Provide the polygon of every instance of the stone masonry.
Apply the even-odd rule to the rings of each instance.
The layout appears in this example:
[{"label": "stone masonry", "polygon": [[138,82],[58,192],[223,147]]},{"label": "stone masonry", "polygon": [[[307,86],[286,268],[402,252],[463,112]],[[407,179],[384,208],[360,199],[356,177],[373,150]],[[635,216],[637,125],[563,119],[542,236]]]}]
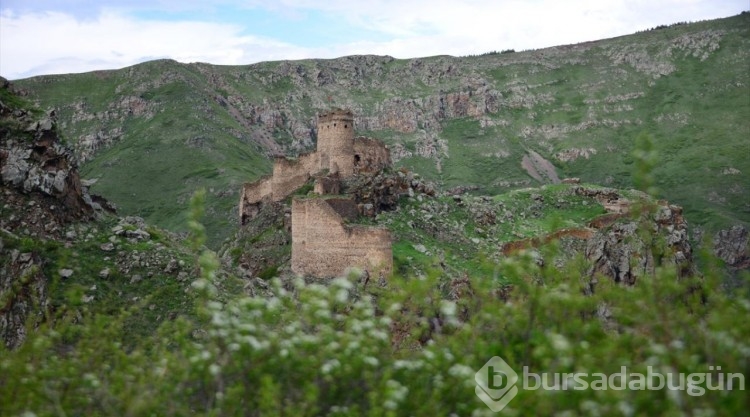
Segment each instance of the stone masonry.
[{"label": "stone masonry", "polygon": [[255,216],[264,201],[282,201],[314,176],[318,178],[337,175],[342,179],[361,173],[376,173],[391,164],[390,153],[387,147],[379,140],[362,137],[354,138],[354,119],[351,111],[337,109],[326,113],[319,115],[317,127],[317,151],[302,155],[297,158],[277,157],[274,161],[272,175],[264,177],[253,183],[248,183],[243,186],[239,208],[240,220],[243,225]]},{"label": "stone masonry", "polygon": [[292,203],[292,271],[298,274],[322,277],[340,276],[348,267],[357,267],[371,274],[386,276],[392,272],[392,254],[390,233],[387,228],[347,224],[359,215],[357,204],[349,197],[335,197],[341,190],[340,181],[358,175],[375,175],[391,165],[389,149],[380,141],[372,138],[354,137],[354,118],[351,111],[338,109],[319,115],[317,126],[317,151],[294,158],[278,157],[274,160],[272,175],[244,185],[239,206],[240,221],[243,225],[255,217],[264,203],[282,201],[311,178],[315,178],[314,191],[319,197],[296,197]]},{"label": "stone masonry", "polygon": [[294,198],[292,205],[292,271],[299,274],[321,277],[341,276],[348,267],[356,267],[366,271],[372,276],[387,276],[391,274],[393,266],[392,259],[391,236],[388,228],[346,224],[344,220],[351,219],[359,214],[355,203],[350,199],[330,199],[322,198]]}]

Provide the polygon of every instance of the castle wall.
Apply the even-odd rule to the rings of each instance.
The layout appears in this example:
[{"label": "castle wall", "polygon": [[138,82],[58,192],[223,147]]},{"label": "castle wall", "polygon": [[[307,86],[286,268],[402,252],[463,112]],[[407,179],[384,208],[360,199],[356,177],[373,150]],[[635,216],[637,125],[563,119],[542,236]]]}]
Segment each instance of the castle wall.
[{"label": "castle wall", "polygon": [[289,159],[281,157],[274,160],[273,173],[273,183],[272,187],[273,201],[279,201],[285,198],[298,188],[305,184],[311,175],[319,171],[319,156],[317,152],[302,155],[295,159]]},{"label": "castle wall", "polygon": [[354,165],[353,167],[354,173],[372,173],[377,172],[391,165],[390,151],[384,143],[376,139],[364,137],[358,137],[354,139],[353,147],[354,159]]},{"label": "castle wall", "polygon": [[240,199],[239,208],[240,218],[241,224],[245,224],[247,220],[253,218],[258,213],[262,200],[271,196],[273,188],[273,178],[270,176],[265,176],[253,183],[244,183]]},{"label": "castle wall", "polygon": [[[295,198],[292,205],[292,253],[291,266],[294,273],[322,278],[342,275],[350,267],[358,267],[373,275],[387,276],[392,273],[393,265],[391,235],[387,228],[347,224],[358,217],[359,209],[353,200],[346,198],[319,198],[305,199]],[[283,200],[315,175],[315,192],[326,195],[339,194],[341,187],[341,178],[350,177],[356,173],[375,173],[391,165],[389,150],[383,143],[375,139],[363,138],[354,139],[353,115],[350,111],[336,110],[319,116],[318,122],[318,136],[317,151],[294,159],[276,158],[273,165],[273,175],[251,184],[245,184],[240,201],[240,216],[243,225],[258,214],[262,205],[270,200],[275,202]]]},{"label": "castle wall", "polygon": [[246,183],[243,185],[242,202],[253,203],[257,203],[272,193],[272,182],[273,180],[271,176],[265,176],[253,183]]},{"label": "castle wall", "polygon": [[342,218],[342,221],[352,221],[356,220],[359,215],[359,211],[356,203],[352,199],[348,198],[326,198],[325,200],[328,205]]},{"label": "castle wall", "polygon": [[[356,225],[344,225],[344,220],[327,200],[319,198],[312,199],[294,199],[292,206],[292,271],[298,274],[311,275],[317,277],[329,277],[342,275],[348,267],[357,267],[365,270],[372,274],[387,276],[393,271],[391,237],[389,229]],[[344,202],[338,201],[335,205],[345,207]]]}]

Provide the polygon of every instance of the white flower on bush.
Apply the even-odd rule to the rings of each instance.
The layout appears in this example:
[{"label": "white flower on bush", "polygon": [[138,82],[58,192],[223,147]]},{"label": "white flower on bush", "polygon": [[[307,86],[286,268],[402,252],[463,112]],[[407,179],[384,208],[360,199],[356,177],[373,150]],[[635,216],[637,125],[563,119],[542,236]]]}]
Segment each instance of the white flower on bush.
[{"label": "white flower on bush", "polygon": [[422,368],[425,363],[419,360],[396,360],[393,365],[394,369],[401,369],[414,370]]},{"label": "white flower on bush", "polygon": [[314,299],[309,302],[312,306],[319,308],[317,309],[328,309],[329,307],[329,302],[324,299]]},{"label": "white flower on bush", "polygon": [[650,345],[650,349],[654,354],[659,355],[665,355],[668,353],[668,349],[663,344],[657,343],[653,343]]},{"label": "white flower on bush", "polygon": [[266,305],[266,309],[271,311],[275,310],[281,306],[281,302],[278,298],[274,297],[272,297],[267,300]]},{"label": "white flower on bush", "polygon": [[90,373],[84,373],[83,378],[91,387],[96,388],[100,386],[100,382],[96,376],[94,374]]},{"label": "white flower on bush", "polygon": [[299,329],[298,324],[298,322],[291,322],[284,327],[284,332],[291,335],[291,334],[295,334]]},{"label": "white flower on bush", "polygon": [[251,346],[255,351],[263,350],[267,348],[269,344],[267,341],[259,341],[256,337],[249,335],[242,338],[242,341]]},{"label": "white flower on bush", "polygon": [[340,367],[340,363],[337,359],[333,359],[324,363],[321,367],[321,371],[323,374],[327,374],[331,372],[333,370]]},{"label": "white flower on bush", "polygon": [[550,332],[547,336],[554,349],[558,351],[565,351],[569,350],[570,346],[569,342],[565,336],[557,333]]},{"label": "white flower on bush", "polygon": [[239,322],[236,326],[238,330],[246,332],[254,332],[258,329],[257,328],[254,324],[250,323],[243,322]]},{"label": "white flower on bush", "polygon": [[328,310],[323,309],[319,310],[316,310],[314,314],[315,317],[318,318],[323,319],[327,319],[331,318],[331,312]]},{"label": "white flower on bush", "polygon": [[437,373],[433,375],[432,380],[435,387],[439,389],[443,387],[445,383],[442,374],[438,373]]},{"label": "white flower on bush", "polygon": [[347,290],[353,288],[353,286],[351,282],[347,279],[342,277],[334,278],[331,282],[331,286],[336,287]]},{"label": "white flower on bush", "polygon": [[325,286],[320,284],[311,284],[306,288],[313,294],[317,294],[323,296],[327,296],[329,293],[328,287]]},{"label": "white flower on bush", "polygon": [[349,295],[349,291],[346,289],[341,288],[337,291],[335,296],[335,300],[340,303],[345,303],[348,299]]},{"label": "white flower on bush", "polygon": [[406,397],[408,393],[408,388],[400,384],[398,381],[390,379],[386,383],[386,399],[383,405],[387,409],[393,410],[397,408],[398,404],[403,401]]},{"label": "white flower on bush", "polygon": [[207,288],[209,284],[209,281],[201,278],[191,283],[191,286],[197,290],[203,290]]},{"label": "white flower on bush", "polygon": [[452,301],[448,300],[441,300],[440,305],[440,312],[447,318],[455,317],[456,313],[456,303]]},{"label": "white flower on bush", "polygon": [[375,329],[374,329],[369,332],[369,335],[374,339],[383,341],[387,341],[388,339],[388,333],[385,332],[381,330]]},{"label": "white flower on bush", "polygon": [[465,377],[474,377],[475,371],[471,367],[461,364],[454,364],[448,371],[449,375],[460,378]]},{"label": "white flower on bush", "polygon": [[349,343],[345,350],[346,353],[350,353],[354,351],[358,351],[360,349],[361,345],[359,341],[355,340],[350,342]]}]

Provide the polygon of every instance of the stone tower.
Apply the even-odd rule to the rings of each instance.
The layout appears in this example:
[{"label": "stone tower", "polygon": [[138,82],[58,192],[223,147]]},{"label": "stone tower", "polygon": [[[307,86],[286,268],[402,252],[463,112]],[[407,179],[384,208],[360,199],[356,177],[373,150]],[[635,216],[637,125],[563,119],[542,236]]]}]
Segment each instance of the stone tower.
[{"label": "stone tower", "polygon": [[326,113],[320,114],[318,118],[317,147],[317,151],[320,157],[320,169],[328,169],[330,173],[338,173],[344,177],[351,176],[354,171],[354,125],[353,112],[346,110],[336,109]]}]

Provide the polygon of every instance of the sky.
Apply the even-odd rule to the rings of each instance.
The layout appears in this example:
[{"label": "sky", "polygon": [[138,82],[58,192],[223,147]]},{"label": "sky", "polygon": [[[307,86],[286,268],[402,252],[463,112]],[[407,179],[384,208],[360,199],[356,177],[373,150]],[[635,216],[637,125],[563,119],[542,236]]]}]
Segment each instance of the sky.
[{"label": "sky", "polygon": [[0,75],[12,80],[38,75],[82,72],[120,68],[155,59],[170,58],[184,63],[197,62],[226,65],[242,65],[265,61],[337,57],[356,54],[389,55],[400,59],[438,55],[461,56],[508,49],[528,50],[626,35],[662,24],[729,17],[750,9],[750,0],[130,0],[0,0]]}]

